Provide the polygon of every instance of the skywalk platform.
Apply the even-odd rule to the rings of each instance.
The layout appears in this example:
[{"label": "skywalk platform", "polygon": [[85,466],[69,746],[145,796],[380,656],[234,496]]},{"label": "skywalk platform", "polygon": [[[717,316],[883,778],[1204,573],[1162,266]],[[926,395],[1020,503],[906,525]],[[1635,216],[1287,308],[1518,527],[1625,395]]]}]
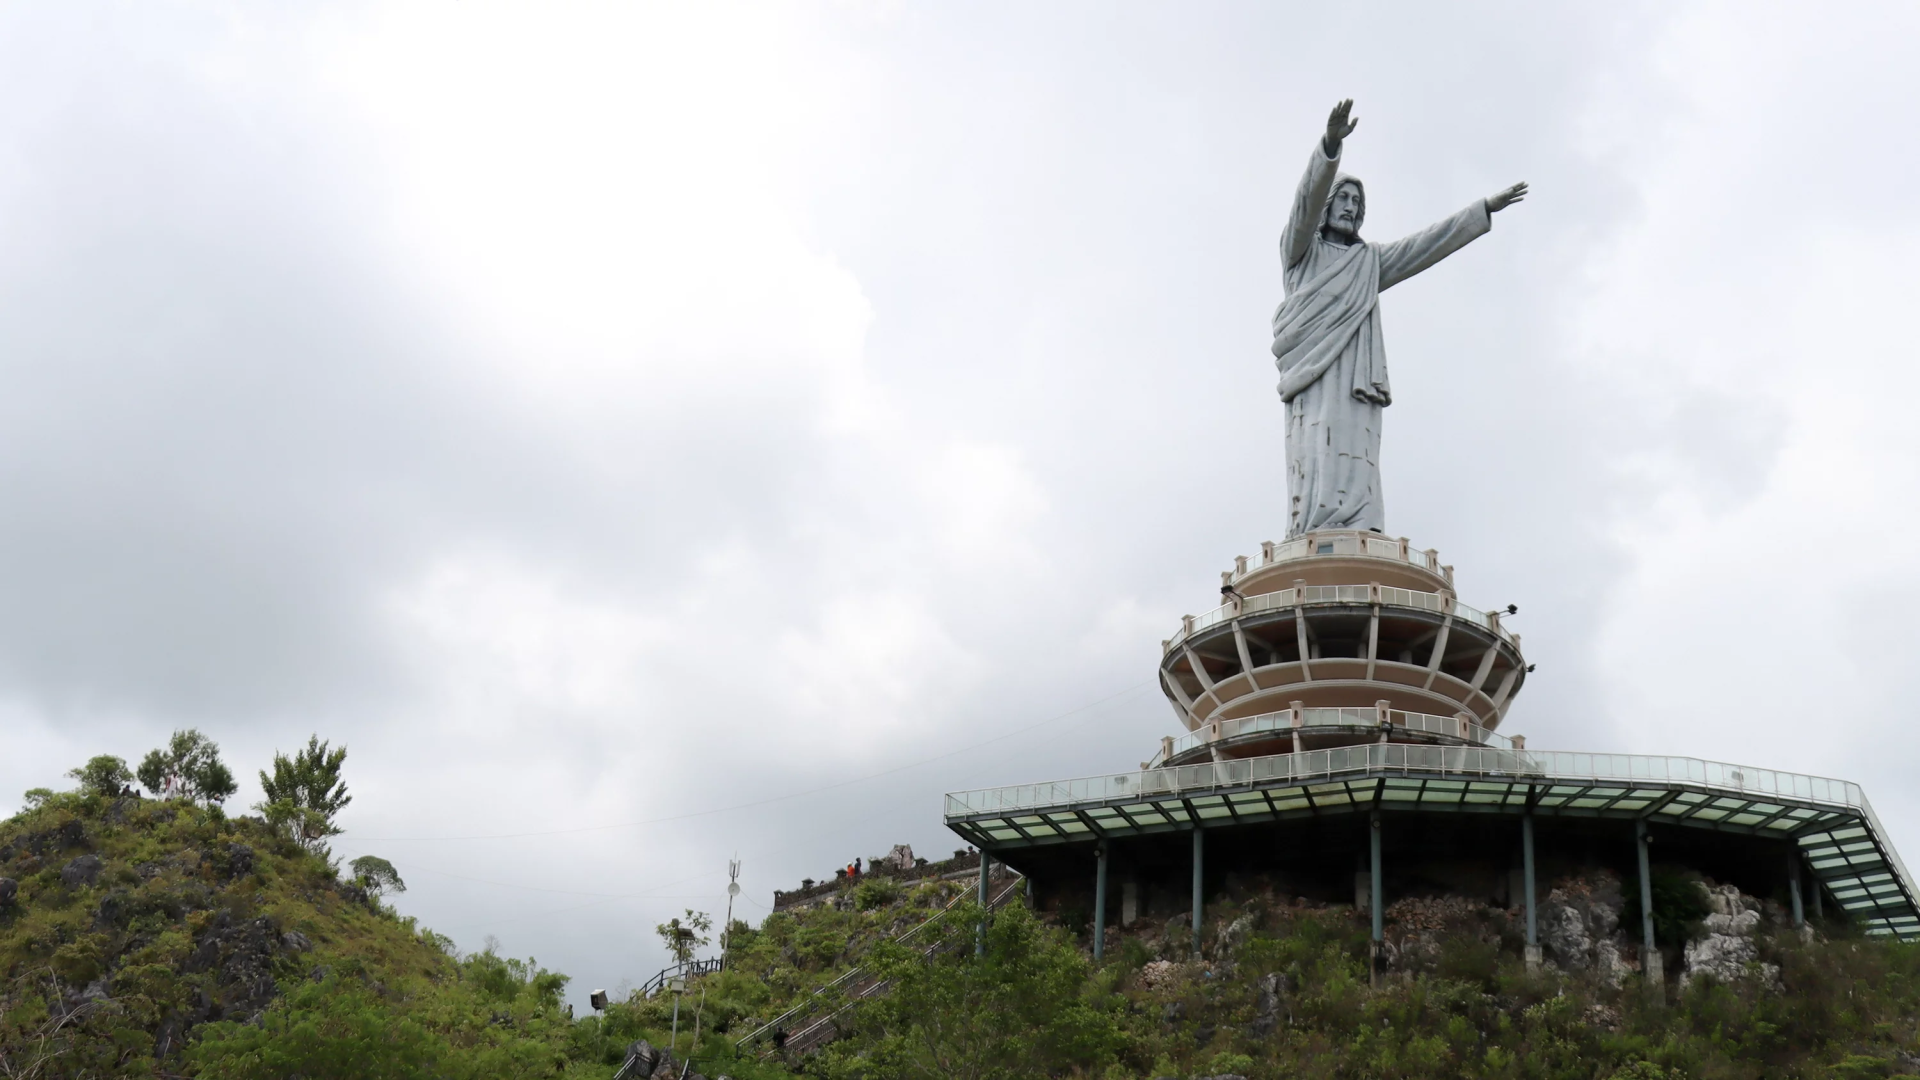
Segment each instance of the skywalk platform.
[{"label": "skywalk platform", "polygon": [[[1389,742],[949,793],[944,816],[948,827],[992,856],[1017,866],[1050,850],[1078,846],[1095,851],[1103,870],[1110,850],[1166,834],[1230,832],[1269,823],[1308,819],[1442,820],[1450,815],[1504,816],[1511,819],[1585,819],[1622,822],[1622,839],[1653,829],[1728,834],[1778,842],[1814,878],[1816,908],[1827,897],[1868,933],[1920,938],[1920,912],[1913,883],[1859,785],[1846,781],[1683,757],[1599,754],[1396,743]],[[1200,835],[1193,845],[1198,896]],[[1531,866],[1532,820],[1525,828]]]}]

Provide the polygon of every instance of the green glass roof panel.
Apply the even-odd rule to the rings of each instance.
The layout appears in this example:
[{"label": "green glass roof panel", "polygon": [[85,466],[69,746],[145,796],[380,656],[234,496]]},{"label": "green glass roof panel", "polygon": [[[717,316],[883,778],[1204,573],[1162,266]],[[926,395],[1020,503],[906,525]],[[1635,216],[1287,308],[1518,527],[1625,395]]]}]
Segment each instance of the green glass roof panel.
[{"label": "green glass roof panel", "polygon": [[945,798],[948,824],[963,835],[992,844],[1086,843],[1092,831],[1115,837],[1186,828],[1198,821],[1216,828],[1310,811],[1351,814],[1383,800],[1405,812],[1520,811],[1532,798],[1536,813],[1652,818],[1667,827],[1730,828],[1793,839],[1827,891],[1858,919],[1908,934],[1920,931],[1913,886],[1858,787],[1841,781],[1681,758],[1573,754],[1399,744],[1372,745],[1167,768],[1103,777],[953,793]]}]

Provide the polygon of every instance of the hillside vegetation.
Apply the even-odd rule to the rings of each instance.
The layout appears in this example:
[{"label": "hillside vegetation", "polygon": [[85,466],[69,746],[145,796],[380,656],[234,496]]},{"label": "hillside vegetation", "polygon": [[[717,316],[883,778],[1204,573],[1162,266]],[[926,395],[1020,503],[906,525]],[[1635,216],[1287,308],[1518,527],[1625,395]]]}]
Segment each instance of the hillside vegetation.
[{"label": "hillside vegetation", "polygon": [[[230,816],[206,788],[142,798],[110,767],[69,793],[35,792],[27,809],[0,824],[0,1077],[408,1078],[611,1077],[631,1058],[647,1066],[626,1075],[847,1079],[1084,1077],[1104,1080],[1455,1077],[1626,1080],[1888,1076],[1920,1070],[1920,948],[1852,937],[1840,926],[1800,935],[1718,893],[1724,943],[1691,924],[1698,960],[1657,1004],[1634,972],[1574,955],[1612,956],[1603,940],[1556,945],[1567,968],[1524,969],[1512,913],[1462,901],[1403,902],[1392,909],[1393,971],[1371,986],[1364,923],[1349,910],[1310,904],[1245,883],[1210,910],[1203,958],[1190,957],[1184,918],[1112,932],[1104,964],[1093,964],[1083,939],[1014,902],[986,917],[968,901],[968,883],[849,882],[823,904],[732,926],[727,970],[693,981],[682,1001],[677,1059],[658,1052],[670,1041],[672,995],[615,1002],[601,1015],[573,1017],[561,1000],[567,977],[491,951],[468,955],[392,910],[379,891],[402,887],[395,867],[336,868],[323,849],[330,818],[313,806],[344,800],[344,786],[288,781],[285,806]],[[774,1050],[769,1039],[736,1055],[733,1040],[804,1000],[834,1014],[838,1039],[812,1055]],[[889,990],[857,1003],[815,993],[858,963]],[[892,938],[957,904],[908,945]]]}]

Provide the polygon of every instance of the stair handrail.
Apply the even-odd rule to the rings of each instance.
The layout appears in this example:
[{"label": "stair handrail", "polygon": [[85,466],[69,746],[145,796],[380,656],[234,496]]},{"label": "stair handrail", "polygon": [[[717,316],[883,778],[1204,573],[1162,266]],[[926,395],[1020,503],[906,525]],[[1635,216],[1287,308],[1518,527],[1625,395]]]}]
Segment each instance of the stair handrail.
[{"label": "stair handrail", "polygon": [[[806,1038],[853,1006],[890,986],[890,981],[880,980],[864,988],[851,998],[789,1037],[788,1044],[801,1043],[800,1049],[804,1051]],[[1016,880],[1008,882],[1001,892],[989,899],[987,906],[989,911],[997,908],[1020,883],[1020,875],[1016,875]],[[928,959],[950,942],[936,942],[923,950],[922,959]]]},{"label": "stair handrail", "polygon": [[[797,1016],[807,1011],[816,1004],[813,999],[837,989],[865,971],[865,965],[856,965],[831,982],[815,989],[799,1003],[735,1041],[736,1050],[744,1047]],[[927,927],[943,919],[956,907],[968,898],[968,890],[962,890],[940,910],[925,920],[892,939],[895,943],[906,943]],[[1002,900],[1013,885],[1024,879],[1024,875],[1007,868],[1007,872],[1013,875],[1014,881],[998,896],[989,899],[989,911]]]},{"label": "stair handrail", "polygon": [[683,964],[676,964],[662,970],[642,985],[638,992],[641,997],[650,997],[665,985],[667,980],[677,975],[696,977],[714,973],[722,969],[722,960],[718,958],[710,960],[693,960]]}]

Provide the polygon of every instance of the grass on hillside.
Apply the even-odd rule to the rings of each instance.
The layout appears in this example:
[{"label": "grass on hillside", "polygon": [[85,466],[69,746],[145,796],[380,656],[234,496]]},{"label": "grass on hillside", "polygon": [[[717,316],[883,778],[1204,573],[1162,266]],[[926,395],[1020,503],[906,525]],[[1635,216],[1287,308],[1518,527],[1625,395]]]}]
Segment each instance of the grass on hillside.
[{"label": "grass on hillside", "polygon": [[[1759,1080],[1763,1077],[1881,1077],[1920,1070],[1920,946],[1846,936],[1807,940],[1784,930],[1762,934],[1761,959],[1780,968],[1777,987],[1758,977],[1723,985],[1701,979],[1665,1006],[1653,1004],[1635,978],[1616,988],[1596,977],[1525,971],[1497,924],[1443,936],[1432,955],[1370,987],[1364,923],[1347,910],[1294,907],[1264,894],[1228,898],[1210,911],[1208,960],[1187,961],[1182,933],[1124,935],[1096,967],[1079,938],[1016,905],[991,916],[983,957],[972,947],[980,913],[966,902],[909,948],[888,941],[969,891],[965,882],[911,886],[874,879],[844,890],[832,904],[732,927],[728,970],[697,981],[682,1001],[679,1046],[705,1075],[770,1080],[801,1074],[835,1080],[1072,1077],[1118,1080],[1235,1075],[1257,1080],[1481,1077],[1520,1080]],[[573,1018],[561,1001],[567,977],[490,951],[467,955],[339,877],[330,863],[260,821],[185,800],[147,800],[75,793],[52,796],[0,824],[0,875],[18,880],[18,895],[0,914],[0,1077],[377,1078],[612,1077],[630,1041],[668,1042],[673,997],[619,1001],[603,1015]],[[732,1055],[732,1040],[858,963],[890,980],[891,991],[840,1015],[843,1038],[818,1055],[790,1062]]]}]

